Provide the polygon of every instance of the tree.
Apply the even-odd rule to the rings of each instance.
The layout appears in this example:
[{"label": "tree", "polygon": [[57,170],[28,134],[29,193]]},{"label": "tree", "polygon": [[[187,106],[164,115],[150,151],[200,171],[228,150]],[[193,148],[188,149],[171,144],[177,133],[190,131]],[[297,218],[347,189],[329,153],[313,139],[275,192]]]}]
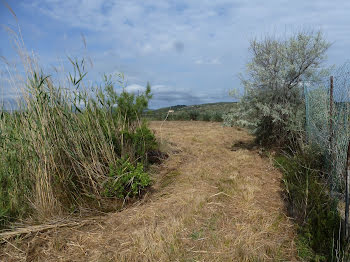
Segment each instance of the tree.
[{"label": "tree", "polygon": [[278,38],[274,36],[267,36],[261,40],[253,39],[250,43],[251,60],[247,64],[247,74],[241,77],[241,81],[244,87],[244,93],[238,111],[224,118],[232,123],[253,128],[259,142],[266,144],[274,143],[281,144],[294,140],[300,137],[300,132],[303,128],[304,108],[302,84],[306,82],[317,82],[325,74],[326,70],[322,65],[326,58],[326,51],[330,47],[330,43],[325,40],[321,31],[299,31],[284,39]]}]

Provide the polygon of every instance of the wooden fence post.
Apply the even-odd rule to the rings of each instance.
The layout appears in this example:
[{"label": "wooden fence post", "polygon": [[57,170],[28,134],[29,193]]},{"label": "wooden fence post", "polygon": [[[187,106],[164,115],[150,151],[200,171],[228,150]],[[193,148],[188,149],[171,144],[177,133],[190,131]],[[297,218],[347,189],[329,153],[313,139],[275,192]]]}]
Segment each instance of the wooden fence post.
[{"label": "wooden fence post", "polygon": [[346,179],[345,198],[345,213],[344,230],[345,240],[347,240],[349,236],[349,195],[350,188],[349,184],[350,180],[350,140],[348,143],[347,155],[346,170],[345,177],[346,175],[345,181]]},{"label": "wooden fence post", "polygon": [[333,76],[330,76],[330,102],[329,119],[329,135],[330,135],[329,139],[331,152],[332,152],[333,148],[332,149],[333,131],[333,99],[334,101],[333,94],[334,87],[333,82]]},{"label": "wooden fence post", "polygon": [[333,139],[334,133],[333,121],[334,101],[333,92],[334,88],[333,81],[333,76],[330,76],[330,96],[329,121],[329,147],[330,167],[330,173],[331,177],[330,182],[331,182],[330,186],[331,196],[333,196],[335,185],[335,179],[336,173],[332,172],[334,169],[334,163],[335,159],[334,154],[334,143]]}]

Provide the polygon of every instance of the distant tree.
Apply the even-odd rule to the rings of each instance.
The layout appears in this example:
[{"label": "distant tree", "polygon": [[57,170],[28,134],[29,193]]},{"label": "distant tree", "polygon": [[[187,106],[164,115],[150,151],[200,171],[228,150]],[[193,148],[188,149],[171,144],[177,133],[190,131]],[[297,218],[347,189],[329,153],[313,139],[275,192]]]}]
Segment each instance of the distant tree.
[{"label": "distant tree", "polygon": [[326,41],[321,31],[299,31],[284,39],[273,36],[267,36],[260,40],[254,39],[250,42],[250,46],[251,60],[246,64],[247,72],[245,76],[241,75],[241,82],[244,87],[244,94],[239,104],[239,108],[234,112],[224,117],[226,124],[237,124],[253,128],[259,142],[264,143],[276,143],[283,144],[288,140],[298,138],[303,127],[304,106],[303,101],[302,85],[303,81],[318,81],[327,71],[322,65],[326,58],[326,51],[330,47],[330,43]]}]

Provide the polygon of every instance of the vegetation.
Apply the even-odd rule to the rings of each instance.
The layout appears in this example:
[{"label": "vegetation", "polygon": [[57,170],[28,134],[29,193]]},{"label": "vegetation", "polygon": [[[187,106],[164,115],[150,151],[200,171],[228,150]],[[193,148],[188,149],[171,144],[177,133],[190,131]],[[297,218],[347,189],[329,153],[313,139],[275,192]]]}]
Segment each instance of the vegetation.
[{"label": "vegetation", "polygon": [[[235,108],[236,103],[230,102],[222,102],[220,103],[212,103],[197,105],[188,106],[182,105],[177,105],[177,106],[161,108],[156,110],[150,110],[144,113],[143,116],[148,119],[153,120],[164,120],[168,116],[167,120],[196,120],[203,121],[222,122],[223,120],[222,115],[229,112],[233,108]],[[168,114],[169,109],[175,111]]]},{"label": "vegetation", "polygon": [[[283,181],[285,186],[286,198],[289,209],[289,215],[293,217],[299,226],[298,249],[300,257],[309,261],[339,261],[342,250],[340,231],[341,218],[337,208],[337,199],[330,196],[327,180],[327,168],[322,160],[326,157],[325,152],[316,148],[310,149],[310,145],[306,144],[305,116],[305,103],[303,93],[303,84],[320,85],[322,77],[328,74],[328,70],[322,65],[326,58],[326,52],[330,45],[324,38],[321,32],[305,31],[300,31],[285,39],[268,36],[260,41],[255,39],[250,42],[251,59],[247,66],[247,75],[241,77],[245,93],[237,107],[229,113],[224,116],[224,124],[229,125],[238,125],[250,128],[255,135],[257,143],[263,146],[272,146],[279,149],[276,162],[283,171],[284,175]],[[328,123],[322,120],[321,124]]]},{"label": "vegetation", "polygon": [[[9,220],[31,216],[37,219],[43,219],[69,212],[78,211],[79,207],[92,203],[101,204],[106,197],[128,198],[140,195],[150,183],[150,179],[144,167],[148,165],[147,153],[157,149],[157,143],[153,134],[148,128],[145,122],[140,119],[142,113],[147,107],[152,92],[149,85],[144,93],[137,95],[122,90],[119,94],[115,90],[116,85],[112,77],[104,76],[102,86],[84,87],[85,63],[71,60],[75,72],[69,75],[70,84],[65,88],[55,83],[51,77],[37,70],[28,73],[28,78],[23,93],[23,100],[18,111],[13,113],[1,112],[0,127],[0,224],[5,225]],[[123,76],[118,74],[119,86],[123,85]]]},{"label": "vegetation", "polygon": [[298,231],[299,235],[297,240],[298,252],[300,257],[307,261],[337,261],[342,256],[340,248],[341,245],[339,235],[341,218],[337,210],[337,201],[331,198],[327,191],[327,183],[321,173],[322,164],[319,153],[313,151],[291,156],[280,156],[276,157],[276,165],[283,170],[283,178],[288,206],[289,216],[295,218],[299,226]]},{"label": "vegetation", "polygon": [[[135,205],[133,209],[108,217],[108,224],[92,223],[81,231],[60,228],[62,235],[44,231],[40,226],[30,232],[40,233],[20,240],[13,238],[19,232],[12,232],[2,239],[6,242],[1,246],[0,259],[40,260],[53,261],[64,258],[68,260],[165,261],[222,261],[226,260],[249,261],[293,261],[296,257],[309,261],[341,261],[348,255],[344,249],[347,239],[342,238],[341,214],[337,211],[338,201],[328,189],[329,174],[325,170],[325,152],[305,142],[305,104],[302,87],[306,84],[317,84],[328,71],[323,65],[329,44],[320,32],[300,31],[284,39],[269,36],[261,40],[250,41],[251,60],[247,65],[247,74],[240,77],[246,92],[239,103],[217,103],[194,106],[181,105],[148,111],[148,102],[152,97],[149,83],[144,93],[137,94],[125,92],[123,74],[116,75],[118,79],[105,75],[101,84],[86,84],[87,72],[85,62],[69,59],[74,69],[62,82],[40,70],[23,49],[20,53],[25,64],[26,76],[17,110],[12,112],[0,110],[0,227],[6,227],[10,221],[30,218],[41,222],[49,218],[80,212],[87,208],[101,208],[108,203],[122,203],[142,195],[152,183],[147,169],[152,161],[162,154],[153,132],[148,127],[146,120],[191,120],[180,125],[172,121],[163,127],[163,122],[153,122],[162,140],[163,134],[174,154],[170,161],[158,170],[155,188],[158,193],[147,198],[149,205]],[[279,149],[275,157],[276,164],[283,172],[284,194],[289,214],[297,222],[298,236],[294,244],[294,229],[289,218],[283,215],[284,206],[279,190],[281,174],[273,169],[265,159],[258,156],[258,150],[247,151],[256,147],[251,135],[240,129],[219,128],[220,124],[208,124],[203,121],[223,122],[227,125],[240,125],[251,129],[260,145]],[[327,94],[316,88],[310,92],[314,97],[321,96],[327,101]],[[318,125],[328,124],[329,120],[317,113]],[[21,46],[22,36],[15,39],[15,46]],[[227,145],[228,140],[235,140],[231,150]],[[13,83],[20,83],[20,79],[11,79]]]},{"label": "vegetation", "polygon": [[145,172],[142,163],[137,163],[136,167],[128,161],[124,159],[120,159],[116,164],[111,164],[110,169],[109,175],[110,179],[107,180],[104,186],[104,194],[108,197],[117,197],[121,198],[130,197],[136,196],[140,194],[142,190],[150,184],[150,180],[149,175]]},{"label": "vegetation", "polygon": [[326,58],[325,54],[330,45],[324,38],[320,31],[314,32],[300,31],[285,39],[281,39],[273,36],[267,36],[261,40],[254,39],[250,43],[250,50],[252,57],[250,61],[247,65],[247,76],[241,76],[242,84],[245,89],[245,94],[240,101],[238,110],[235,110],[224,118],[227,125],[237,124],[251,128],[257,137],[257,141],[265,145],[271,144],[280,145],[302,140],[304,123],[305,109],[303,98],[302,82],[316,82],[327,72],[322,65]]},{"label": "vegetation", "polygon": [[167,152],[174,152],[169,159],[157,167],[153,177],[155,193],[149,194],[145,200],[102,218],[83,219],[77,226],[61,227],[30,234],[30,237],[10,239],[0,247],[0,261],[10,261],[19,258],[24,261],[27,257],[35,261],[58,261],[63,259],[67,261],[183,261],[298,261],[294,241],[294,228],[291,220],[284,215],[284,204],[280,199],[280,172],[272,169],[269,160],[259,157],[257,151],[240,150],[232,151],[229,146],[230,141],[237,140],[252,144],[254,138],[245,132],[229,128],[221,128],[221,123],[213,123],[198,121],[190,121],[182,122],[170,121],[165,124],[158,122],[149,123],[151,128],[158,131],[162,125],[163,140],[167,142]]}]

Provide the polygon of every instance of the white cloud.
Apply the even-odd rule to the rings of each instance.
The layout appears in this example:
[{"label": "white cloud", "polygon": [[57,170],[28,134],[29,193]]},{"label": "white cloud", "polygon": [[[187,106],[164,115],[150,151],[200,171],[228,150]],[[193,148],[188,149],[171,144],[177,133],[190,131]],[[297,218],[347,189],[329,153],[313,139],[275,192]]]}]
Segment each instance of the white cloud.
[{"label": "white cloud", "polygon": [[217,58],[212,58],[214,59],[209,59],[203,60],[205,59],[199,59],[195,60],[195,64],[200,65],[220,65],[222,64],[220,60]]},{"label": "white cloud", "polygon": [[153,50],[152,46],[150,44],[146,44],[144,45],[140,48],[142,53],[144,54],[148,54],[152,52]]},{"label": "white cloud", "polygon": [[195,64],[200,64],[198,65],[203,64],[203,60],[201,59],[197,59],[196,61],[195,59]]},{"label": "white cloud", "polygon": [[217,58],[215,58],[211,60],[210,59],[209,64],[216,65],[220,65],[221,63],[219,59]]},{"label": "white cloud", "polygon": [[[184,88],[178,88],[171,86],[160,84],[156,84],[151,87],[151,91],[153,96],[152,100],[150,102],[150,108],[154,108],[159,107],[172,105],[187,104],[196,104],[207,103],[215,101],[232,101],[232,98],[227,97],[227,92],[210,92],[212,93],[204,92],[195,94],[191,92]],[[126,91],[134,93],[139,93],[145,91],[145,86],[140,85],[136,84],[133,84],[126,87]]]},{"label": "white cloud", "polygon": [[[123,71],[128,77],[131,90],[149,81],[153,83],[164,83],[163,87],[154,87],[155,97],[172,97],[172,99],[187,99],[192,102],[202,95],[201,99],[214,99],[210,92],[220,92],[240,85],[237,74],[244,71],[244,66],[248,59],[248,40],[253,37],[260,37],[269,32],[281,35],[304,26],[322,28],[330,41],[335,42],[329,54],[331,63],[342,61],[350,43],[350,31],[348,13],[350,9],[350,2],[343,0],[296,1],[280,0],[263,1],[259,0],[246,1],[242,0],[195,0],[191,1],[181,0],[144,0],[72,0],[68,1],[52,0],[35,0],[24,2],[25,10],[32,10],[40,19],[39,23],[46,23],[45,17],[52,19],[59,24],[64,25],[69,41],[64,41],[71,46],[75,45],[71,38],[81,30],[87,37],[87,42],[94,65],[94,70],[101,72]],[[177,92],[180,97],[171,96],[171,92]],[[54,33],[51,42],[56,42]]]}]

